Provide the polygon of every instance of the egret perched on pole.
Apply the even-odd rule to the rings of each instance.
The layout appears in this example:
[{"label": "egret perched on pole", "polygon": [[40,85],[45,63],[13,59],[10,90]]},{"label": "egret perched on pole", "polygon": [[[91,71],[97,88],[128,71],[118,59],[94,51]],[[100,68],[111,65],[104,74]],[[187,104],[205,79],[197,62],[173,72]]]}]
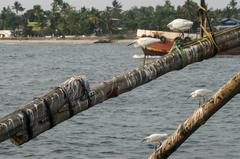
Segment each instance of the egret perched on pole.
[{"label": "egret perched on pole", "polygon": [[209,94],[213,92],[212,91],[208,89],[198,89],[194,91],[190,94],[190,95],[186,100],[190,98],[191,97],[194,99],[198,99],[199,101],[199,108],[201,104],[201,100],[203,100],[203,104],[205,101],[205,97],[209,95],[211,95]]},{"label": "egret perched on pole", "polygon": [[129,47],[130,45],[134,44],[135,48],[136,47],[146,48],[146,46],[151,44],[154,43],[162,41],[161,40],[157,38],[147,37],[144,37],[137,39],[132,42],[133,43],[128,44]]},{"label": "egret perched on pole", "polygon": [[[161,42],[161,39],[149,37],[144,37],[137,39],[132,42],[133,43],[128,44],[129,47],[130,45],[134,44],[135,47],[142,47],[140,48],[144,49],[149,45],[154,43]],[[144,53],[144,62],[143,62],[145,65],[146,56]]]},{"label": "egret perched on pole", "polygon": [[184,38],[184,31],[190,30],[193,24],[193,22],[185,19],[176,19],[174,20],[167,25],[168,28],[173,31],[180,32],[181,32],[181,33],[178,38],[175,39],[178,40],[180,43],[183,39],[184,40],[187,42],[187,41],[191,41],[190,37],[188,37]]},{"label": "egret perched on pole", "polygon": [[176,19],[174,20],[167,25],[168,28],[173,31],[183,32],[188,30],[191,29],[191,28],[193,24],[193,22],[189,20],[183,19]]},{"label": "egret perched on pole", "polygon": [[142,141],[146,141],[148,143],[153,144],[155,149],[159,146],[157,146],[158,142],[160,147],[162,143],[168,136],[168,134],[164,133],[162,134],[152,134],[149,136],[145,137]]}]

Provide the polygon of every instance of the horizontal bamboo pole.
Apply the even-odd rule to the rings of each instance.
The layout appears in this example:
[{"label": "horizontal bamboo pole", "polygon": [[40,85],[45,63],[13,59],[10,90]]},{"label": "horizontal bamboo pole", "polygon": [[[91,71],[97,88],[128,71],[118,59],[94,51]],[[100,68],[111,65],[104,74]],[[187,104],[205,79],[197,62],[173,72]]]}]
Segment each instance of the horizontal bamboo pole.
[{"label": "horizontal bamboo pole", "polygon": [[[124,93],[153,80],[168,72],[181,69],[189,64],[213,57],[216,53],[215,47],[206,37],[204,39],[185,48],[180,52],[173,51],[173,53],[164,56],[155,62],[136,68],[120,75],[114,77],[110,80],[104,81],[92,87],[91,91],[95,93],[91,97],[88,95],[89,91],[85,81],[79,76],[71,78],[58,87],[45,94],[40,96],[21,108],[10,114],[0,119],[0,142],[10,138],[14,144],[20,145],[28,141],[65,120],[69,119],[74,115],[89,108],[110,98],[116,97],[120,94]],[[235,27],[235,28],[222,32],[215,36],[216,41],[221,51],[231,49],[240,45],[240,26]]]},{"label": "horizontal bamboo pole", "polygon": [[198,109],[182,124],[178,127],[176,131],[164,141],[160,147],[152,154],[150,155],[149,159],[167,159],[182,143],[199,128],[212,116],[230,100],[237,94],[240,93],[240,72],[238,72],[235,76],[220,88],[213,96]]}]

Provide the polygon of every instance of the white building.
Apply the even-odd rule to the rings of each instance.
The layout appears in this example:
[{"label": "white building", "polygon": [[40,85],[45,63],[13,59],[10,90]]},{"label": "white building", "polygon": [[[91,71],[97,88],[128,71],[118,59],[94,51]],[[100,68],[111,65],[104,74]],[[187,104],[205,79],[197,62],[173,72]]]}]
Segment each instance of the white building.
[{"label": "white building", "polygon": [[0,38],[9,38],[13,35],[12,34],[11,30],[0,30]]}]

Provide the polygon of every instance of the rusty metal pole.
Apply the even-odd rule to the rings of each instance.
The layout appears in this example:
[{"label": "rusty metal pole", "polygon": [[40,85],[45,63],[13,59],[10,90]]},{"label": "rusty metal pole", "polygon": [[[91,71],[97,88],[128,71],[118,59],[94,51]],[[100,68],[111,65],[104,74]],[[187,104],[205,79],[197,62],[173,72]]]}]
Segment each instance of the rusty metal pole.
[{"label": "rusty metal pole", "polygon": [[235,76],[220,88],[213,96],[198,109],[183,123],[179,126],[175,132],[165,140],[161,146],[152,154],[150,155],[149,159],[167,159],[182,143],[199,128],[212,116],[230,100],[237,94],[240,93],[240,72],[238,72]]},{"label": "rusty metal pole", "polygon": [[[199,41],[195,42],[179,51],[174,51],[170,54],[164,56],[155,62],[141,66],[112,78],[112,79],[99,83],[92,87],[91,86],[91,91],[95,93],[90,97],[89,90],[86,86],[87,86],[81,77],[74,77],[66,81],[60,86],[55,88],[35,99],[21,108],[10,114],[0,119],[0,142],[10,138],[12,142],[18,145],[24,144],[33,138],[50,129],[56,125],[70,118],[80,112],[90,108],[95,105],[126,92],[130,91],[135,88],[153,80],[167,73],[175,70],[179,70],[190,64],[201,61],[205,59],[208,59],[216,55],[215,45],[206,37]],[[222,51],[236,47],[240,45],[240,26],[238,26],[216,34],[215,38],[221,52]]]}]

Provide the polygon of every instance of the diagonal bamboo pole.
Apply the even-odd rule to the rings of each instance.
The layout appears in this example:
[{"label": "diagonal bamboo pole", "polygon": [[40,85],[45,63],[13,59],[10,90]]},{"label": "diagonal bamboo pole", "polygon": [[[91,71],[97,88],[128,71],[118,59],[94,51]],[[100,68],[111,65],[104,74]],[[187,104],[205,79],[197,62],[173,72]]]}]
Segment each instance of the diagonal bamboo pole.
[{"label": "diagonal bamboo pole", "polygon": [[213,96],[198,109],[182,124],[181,124],[173,134],[166,139],[163,143],[154,153],[150,155],[149,159],[167,159],[181,144],[201,126],[222,107],[237,94],[240,93],[240,72],[238,72],[235,76],[220,88]]},{"label": "diagonal bamboo pole", "polygon": [[[89,96],[89,90],[87,87],[86,82],[80,77],[74,77],[68,80],[61,85],[40,96],[18,110],[0,119],[0,142],[10,138],[13,143],[19,145],[23,144],[42,133],[50,129],[56,125],[70,118],[74,115],[106,100],[110,98],[118,96],[118,95],[129,91],[137,87],[153,80],[168,72],[181,69],[186,66],[192,63],[201,61],[215,56],[216,52],[214,44],[207,38],[203,38],[202,40],[194,43],[185,48],[181,52],[176,51],[161,58],[156,62],[136,68],[120,75],[114,77],[110,80],[99,83],[94,86],[91,91],[95,93],[91,96]],[[231,49],[240,45],[240,26],[227,30],[221,32],[215,36],[216,42],[218,45],[220,51]]]}]

